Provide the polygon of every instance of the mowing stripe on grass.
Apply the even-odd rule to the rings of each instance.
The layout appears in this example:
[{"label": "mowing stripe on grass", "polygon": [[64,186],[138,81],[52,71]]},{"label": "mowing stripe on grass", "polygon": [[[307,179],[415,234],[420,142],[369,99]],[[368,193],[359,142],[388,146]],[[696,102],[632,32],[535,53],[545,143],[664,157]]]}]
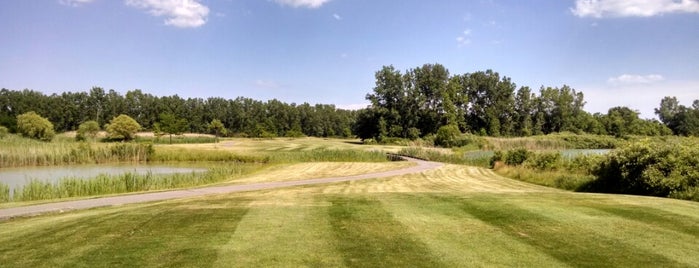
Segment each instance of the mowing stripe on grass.
[{"label": "mowing stripe on grass", "polygon": [[[497,228],[502,232],[539,249],[540,251],[572,266],[581,267],[621,266],[628,267],[686,267],[686,264],[679,263],[662,255],[625,244],[624,241],[600,236],[596,233],[566,222],[557,221],[536,213],[518,207],[514,204],[500,199],[487,196],[481,196],[477,198],[467,198],[442,196],[436,198],[444,202],[450,202],[459,207],[465,212]],[[569,234],[564,237],[560,236],[561,233]]]},{"label": "mowing stripe on grass", "polygon": [[344,255],[344,264],[349,267],[427,267],[444,266],[437,258],[433,256],[428,247],[421,241],[411,234],[407,228],[394,219],[390,213],[384,209],[381,203],[375,199],[360,196],[356,197],[338,196],[327,198],[331,203],[328,213],[335,237],[335,248]]},{"label": "mowing stripe on grass", "polygon": [[236,231],[219,250],[218,259],[215,263],[214,267],[335,267],[342,266],[343,262],[342,255],[337,252],[332,245],[333,232],[328,222],[327,211],[328,203],[322,200],[316,201],[313,197],[282,194],[274,197],[266,196],[255,196],[256,200],[250,203],[250,210],[240,222]]},{"label": "mowing stripe on grass", "polygon": [[604,205],[592,207],[591,208],[609,213],[625,219],[641,222],[653,226],[661,226],[699,238],[699,223],[696,219],[681,215],[657,209],[647,207],[627,206],[617,204],[612,205]]},{"label": "mowing stripe on grass", "polygon": [[449,267],[563,267],[567,265],[540,251],[534,247],[502,232],[497,228],[466,213],[457,206],[449,202],[441,202],[429,194],[401,194],[382,195],[381,202],[387,209],[391,211],[395,219],[404,225],[409,226],[412,234],[416,236],[428,246],[433,254]]},{"label": "mowing stripe on grass", "polygon": [[[47,223],[40,231],[16,236],[10,235],[0,238],[0,262],[3,267],[88,267],[101,266],[144,267],[156,264],[168,267],[200,267],[211,266],[217,257],[216,247],[226,242],[248,210],[246,204],[250,201],[240,198],[221,201],[217,206],[211,206],[205,201],[193,200],[181,206],[174,206],[170,203],[162,203],[155,205],[134,207],[130,209],[107,214],[101,213],[76,219],[71,222],[61,224],[58,228]],[[113,230],[114,225],[121,229]],[[76,214],[91,212],[85,211]]]}]

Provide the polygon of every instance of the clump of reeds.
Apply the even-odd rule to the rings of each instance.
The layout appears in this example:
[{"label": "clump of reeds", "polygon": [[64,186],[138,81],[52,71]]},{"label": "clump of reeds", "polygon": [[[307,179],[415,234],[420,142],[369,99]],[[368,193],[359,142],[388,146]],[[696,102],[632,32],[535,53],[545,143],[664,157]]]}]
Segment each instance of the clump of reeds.
[{"label": "clump of reeds", "polygon": [[[9,187],[4,188],[0,185],[0,202],[42,200],[103,195],[156,190],[171,189],[205,185],[233,179],[252,172],[260,168],[258,164],[231,163],[224,166],[214,167],[205,172],[196,172],[169,174],[154,174],[149,172],[144,174],[128,173],[117,175],[107,175],[103,174],[91,179],[75,178],[64,178],[55,183],[33,180],[21,187],[14,189],[12,198],[9,194]],[[6,195],[1,194],[2,189],[6,189]]]},{"label": "clump of reeds", "polygon": [[277,163],[313,162],[387,162],[389,159],[385,153],[377,151],[351,150],[341,150],[320,148],[306,151],[281,151],[270,154],[270,162]]},{"label": "clump of reeds", "polygon": [[77,142],[70,140],[61,139],[51,142],[43,142],[19,137],[14,135],[10,135],[4,139],[0,140],[0,167],[39,166],[74,164],[101,163],[112,162],[137,162],[148,161],[150,157],[154,152],[153,146],[149,144],[123,143],[106,144],[100,143]]}]

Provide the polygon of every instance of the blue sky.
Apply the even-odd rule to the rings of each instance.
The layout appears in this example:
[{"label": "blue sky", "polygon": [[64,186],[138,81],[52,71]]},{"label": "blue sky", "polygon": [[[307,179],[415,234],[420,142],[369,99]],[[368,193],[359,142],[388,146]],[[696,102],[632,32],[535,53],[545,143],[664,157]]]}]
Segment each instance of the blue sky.
[{"label": "blue sky", "polygon": [[248,97],[261,100],[278,99],[287,102],[329,103],[345,108],[359,108],[367,104],[363,97],[374,87],[374,73],[384,65],[393,65],[402,71],[427,63],[440,63],[456,74],[492,69],[510,78],[520,86],[561,86],[565,84],[585,93],[587,111],[604,113],[609,107],[622,105],[640,111],[642,117],[651,118],[663,95],[677,96],[686,106],[699,97],[699,0],[476,0],[470,1],[362,0],[7,0],[0,3],[0,87],[18,90],[28,88],[44,92],[85,91],[97,86],[122,92],[138,88],[158,96],[177,94],[183,97]]}]

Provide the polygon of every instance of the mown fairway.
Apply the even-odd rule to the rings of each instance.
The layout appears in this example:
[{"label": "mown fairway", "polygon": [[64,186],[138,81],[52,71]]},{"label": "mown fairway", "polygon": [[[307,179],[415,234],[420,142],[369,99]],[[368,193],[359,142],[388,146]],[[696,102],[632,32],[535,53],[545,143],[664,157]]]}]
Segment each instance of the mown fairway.
[{"label": "mown fairway", "polygon": [[429,266],[558,266],[699,267],[699,250],[696,245],[699,234],[699,204],[685,201],[640,197],[570,193],[502,178],[485,169],[448,165],[439,169],[419,174],[391,178],[243,193],[82,211],[12,220],[0,223],[0,262],[3,267],[187,266],[191,267],[272,266],[422,267]]}]

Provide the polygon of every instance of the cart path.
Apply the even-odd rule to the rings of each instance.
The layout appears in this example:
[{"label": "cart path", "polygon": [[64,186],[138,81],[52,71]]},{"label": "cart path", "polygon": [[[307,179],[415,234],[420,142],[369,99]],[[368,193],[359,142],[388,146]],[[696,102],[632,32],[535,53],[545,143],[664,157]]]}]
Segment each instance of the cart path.
[{"label": "cart path", "polygon": [[431,162],[405,157],[403,158],[408,161],[416,163],[416,165],[406,168],[381,172],[339,177],[334,177],[289,181],[260,183],[237,185],[217,186],[137,194],[133,194],[118,196],[59,202],[0,209],[0,220],[23,216],[29,216],[52,212],[61,212],[99,207],[156,201],[182,198],[195,197],[207,195],[260,190],[296,186],[339,182],[378,178],[383,178],[403,175],[423,172],[441,167],[443,163]]}]

